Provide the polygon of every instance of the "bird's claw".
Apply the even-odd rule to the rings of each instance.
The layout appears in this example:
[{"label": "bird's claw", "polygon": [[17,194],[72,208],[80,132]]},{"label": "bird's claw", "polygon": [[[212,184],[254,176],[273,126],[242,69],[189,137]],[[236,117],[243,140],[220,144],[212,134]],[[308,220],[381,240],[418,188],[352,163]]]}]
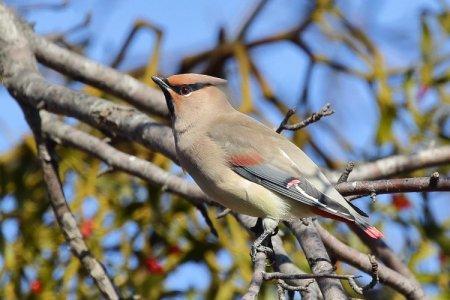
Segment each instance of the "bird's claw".
[{"label": "bird's claw", "polygon": [[274,251],[269,247],[264,246],[260,245],[252,245],[251,252],[250,257],[251,255],[252,262],[255,262],[256,260],[256,254],[259,252],[264,252],[266,255],[271,256],[273,255]]}]

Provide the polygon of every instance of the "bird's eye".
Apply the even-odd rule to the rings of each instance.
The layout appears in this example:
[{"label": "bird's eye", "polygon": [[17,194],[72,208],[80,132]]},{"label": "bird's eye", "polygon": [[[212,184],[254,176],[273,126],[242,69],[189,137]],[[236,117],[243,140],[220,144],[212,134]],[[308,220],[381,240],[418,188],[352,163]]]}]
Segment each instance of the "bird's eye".
[{"label": "bird's eye", "polygon": [[190,92],[191,94],[191,88],[187,85],[182,85],[180,88],[180,94],[184,96],[189,94]]}]

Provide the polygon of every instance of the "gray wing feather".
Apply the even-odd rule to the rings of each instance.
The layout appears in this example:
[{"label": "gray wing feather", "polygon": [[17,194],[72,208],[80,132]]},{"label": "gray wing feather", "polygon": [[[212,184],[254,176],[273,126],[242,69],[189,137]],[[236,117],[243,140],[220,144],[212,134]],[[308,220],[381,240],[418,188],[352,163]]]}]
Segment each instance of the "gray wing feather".
[{"label": "gray wing feather", "polygon": [[[269,165],[261,165],[257,166],[234,166],[233,170],[246,179],[261,185],[271,190],[289,198],[299,201],[307,205],[353,220],[354,218],[352,214],[344,207],[340,205],[316,189],[303,178],[297,178],[293,177],[289,174]],[[291,186],[288,183],[296,179],[296,184]]]}]

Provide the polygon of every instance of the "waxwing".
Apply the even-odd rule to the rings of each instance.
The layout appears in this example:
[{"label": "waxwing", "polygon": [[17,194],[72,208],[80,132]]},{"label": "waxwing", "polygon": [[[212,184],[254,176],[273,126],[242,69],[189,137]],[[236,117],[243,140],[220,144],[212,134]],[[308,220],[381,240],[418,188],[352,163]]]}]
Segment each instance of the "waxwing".
[{"label": "waxwing", "polygon": [[275,221],[296,219],[318,215],[357,225],[371,238],[378,239],[384,235],[368,223],[368,215],[349,202],[337,191],[317,166],[305,153],[283,136],[254,119],[234,109],[230,104],[224,91],[226,80],[199,74],[179,74],[166,78],[152,77],[153,81],[159,86],[164,93],[171,118],[177,152],[181,166],[189,173],[200,187],[211,199],[236,212],[253,216],[271,219]]}]

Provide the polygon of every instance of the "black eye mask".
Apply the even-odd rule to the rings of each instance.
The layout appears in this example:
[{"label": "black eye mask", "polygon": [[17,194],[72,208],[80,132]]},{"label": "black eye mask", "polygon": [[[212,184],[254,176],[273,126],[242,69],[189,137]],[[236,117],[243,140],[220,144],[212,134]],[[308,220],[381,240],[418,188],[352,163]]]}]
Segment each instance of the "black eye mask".
[{"label": "black eye mask", "polygon": [[191,84],[175,85],[171,85],[167,82],[166,82],[171,88],[174,91],[178,94],[181,95],[185,95],[189,93],[203,88],[209,86],[213,85],[212,84],[206,83],[197,83]]}]

